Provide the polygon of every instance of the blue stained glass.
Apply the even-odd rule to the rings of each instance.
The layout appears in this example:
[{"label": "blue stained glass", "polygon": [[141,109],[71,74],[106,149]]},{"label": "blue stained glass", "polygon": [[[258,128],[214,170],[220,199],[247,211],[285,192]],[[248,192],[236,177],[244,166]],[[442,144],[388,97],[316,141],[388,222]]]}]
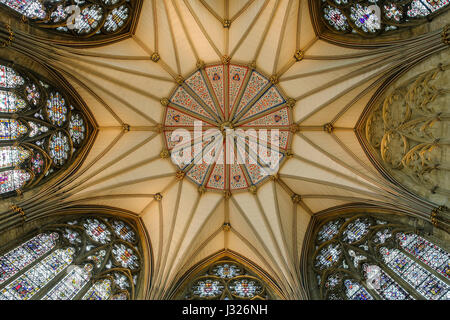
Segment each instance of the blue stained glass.
[{"label": "blue stained glass", "polygon": [[83,141],[85,136],[86,130],[82,116],[78,114],[76,114],[71,116],[70,124],[69,125],[69,129],[70,135],[74,143],[79,144]]},{"label": "blue stained glass", "polygon": [[0,284],[3,283],[25,267],[34,262],[34,261],[48,252],[56,245],[56,240],[59,236],[55,233],[50,234],[40,234],[26,242],[20,246],[10,251],[1,257],[0,258]]},{"label": "blue stained glass", "polygon": [[70,147],[69,143],[69,139],[66,135],[59,131],[51,137],[49,144],[49,155],[53,160],[55,164],[59,165],[63,165],[69,157]]},{"label": "blue stained glass", "polygon": [[33,173],[37,175],[42,173],[44,168],[44,164],[45,164],[43,156],[41,155],[42,154],[37,152],[32,156],[31,161],[31,168],[33,172]]},{"label": "blue stained glass", "polygon": [[366,289],[361,286],[356,282],[352,280],[348,279],[344,281],[344,284],[346,289],[346,293],[347,297],[351,300],[373,300],[373,297],[368,293]]},{"label": "blue stained glass", "polygon": [[390,0],[383,1],[372,0],[360,1],[334,0],[334,3],[328,3],[327,0],[322,0],[322,4],[323,16],[333,30],[343,32],[351,28],[346,21],[346,15],[352,23],[352,34],[359,33],[355,30],[368,34],[374,34],[380,31],[389,32],[387,31],[396,30],[403,25],[406,27],[419,24],[424,21],[422,19],[445,8],[450,4],[450,0],[406,0],[398,1]]},{"label": "blue stained glass", "polygon": [[193,294],[200,297],[217,297],[221,295],[224,289],[224,287],[220,281],[212,279],[201,279],[203,280],[198,280],[193,287]]},{"label": "blue stained glass", "polygon": [[21,170],[9,170],[7,171],[0,172],[0,194],[11,192],[21,188],[31,179],[31,175],[27,171]]},{"label": "blue stained glass", "polygon": [[332,239],[338,233],[340,228],[342,224],[342,222],[338,220],[334,221],[331,221],[327,223],[319,230],[317,238],[318,242],[321,243]]},{"label": "blue stained glass", "polygon": [[134,242],[136,239],[134,231],[132,230],[130,226],[126,225],[123,221],[119,221],[115,220],[112,222],[112,226],[116,235],[122,239],[122,240],[130,242]]},{"label": "blue stained glass", "polygon": [[339,31],[344,31],[348,29],[349,27],[347,20],[344,14],[338,9],[328,5],[324,9],[324,17],[333,28]]},{"label": "blue stained glass", "polygon": [[22,300],[28,300],[34,296],[41,289],[53,279],[72,262],[73,258],[72,257],[75,251],[71,248],[66,250],[60,249],[55,251],[31,268],[18,278],[5,287],[2,291],[2,293],[7,299]]},{"label": "blue stained glass", "polygon": [[33,84],[31,85],[26,87],[27,97],[28,101],[32,104],[36,106],[40,98],[40,93],[37,88],[35,84]]},{"label": "blue stained glass", "polygon": [[351,7],[351,12],[350,17],[354,22],[357,27],[360,28],[365,32],[371,33],[375,32],[381,28],[380,21],[378,17],[372,10],[370,7],[361,6],[360,4],[356,4],[356,5]]},{"label": "blue stained glass", "polygon": [[24,148],[12,146],[7,146],[5,147],[0,147],[0,168],[14,167],[19,165],[25,161],[30,155],[30,152],[24,149]]},{"label": "blue stained glass", "polygon": [[[376,291],[383,298],[387,300],[409,300],[413,298],[398,284],[386,273],[379,267],[375,265],[364,265],[364,269],[366,273],[366,278],[368,282],[368,286]],[[371,271],[376,271],[374,272],[371,275]]]},{"label": "blue stained glass", "polygon": [[27,127],[16,120],[14,119],[0,119],[0,140],[15,140],[28,131]]},{"label": "blue stained glass", "polygon": [[102,20],[103,10],[100,6],[96,5],[92,5],[87,7],[82,10],[80,14],[80,18],[75,21],[74,28],[79,34],[83,34],[92,32],[98,25],[101,18]]},{"label": "blue stained glass", "polygon": [[392,237],[392,234],[390,230],[389,229],[385,229],[377,232],[373,240],[375,242],[373,243],[381,244],[385,243],[388,238]]},{"label": "blue stained glass", "polygon": [[108,300],[111,296],[112,291],[111,286],[112,284],[110,280],[100,280],[102,281],[97,281],[88,291],[83,297],[82,300]]},{"label": "blue stained glass", "polygon": [[26,105],[25,101],[17,96],[15,93],[7,91],[0,90],[0,112],[9,113],[15,113],[22,110],[23,109],[25,109]]},{"label": "blue stained glass", "polygon": [[67,249],[60,249],[56,250],[49,255],[43,259],[35,266],[25,273],[34,283],[38,284],[41,288],[45,285],[64,269],[72,263],[75,251],[72,247]]},{"label": "blue stained glass", "polygon": [[415,17],[419,18],[424,17],[446,6],[450,3],[449,0],[413,0],[408,8],[407,16],[411,17]]},{"label": "blue stained glass", "polygon": [[72,266],[70,272],[59,282],[44,296],[43,300],[70,300],[74,298],[90,280],[91,276],[92,265],[85,265],[84,268],[77,266]]},{"label": "blue stained glass", "polygon": [[122,267],[127,268],[133,269],[137,269],[139,265],[139,259],[134,253],[132,249],[125,246],[125,245],[121,243],[119,244],[115,244],[113,247],[112,252],[114,257],[117,262],[121,264]]},{"label": "blue stained glass", "polygon": [[29,300],[32,296],[38,292],[39,288],[29,279],[25,276],[21,276],[3,289],[2,290],[2,294],[9,297],[9,299],[20,300]]},{"label": "blue stained glass", "polygon": [[343,233],[343,241],[350,243],[353,243],[358,241],[362,239],[362,237],[366,235],[368,232],[370,225],[369,220],[364,218],[359,218],[354,221],[348,224],[346,228]]},{"label": "blue stained glass", "polygon": [[431,277],[430,277],[422,283],[418,290],[421,294],[430,299],[436,300],[440,299],[445,300],[450,300],[450,295],[449,286],[435,278]]},{"label": "blue stained glass", "polygon": [[117,286],[121,289],[124,290],[128,288],[130,288],[130,283],[129,278],[124,275],[119,273],[115,273],[114,276],[114,281]]},{"label": "blue stained glass", "polygon": [[111,241],[111,232],[110,232],[105,224],[96,219],[87,219],[85,224],[82,225],[86,228],[86,232],[94,241],[99,242],[103,244],[105,244]]},{"label": "blue stained glass", "polygon": [[129,13],[129,9],[125,6],[123,5],[119,7],[112,10],[110,14],[109,13],[107,17],[103,28],[107,32],[114,32],[124,25],[125,21],[128,19]]},{"label": "blue stained glass", "polygon": [[230,290],[232,294],[241,298],[252,298],[262,293],[262,288],[261,284],[257,281],[253,279],[242,278],[238,280],[234,280],[230,286]]},{"label": "blue stained glass", "polygon": [[412,261],[411,259],[397,249],[389,250],[386,248],[381,248],[380,251],[383,256],[385,261],[390,268],[401,277],[426,298],[435,300],[443,297],[449,294],[449,286],[442,281],[438,279],[428,271]]},{"label": "blue stained glass", "polygon": [[399,243],[403,249],[413,255],[426,264],[446,277],[450,278],[449,270],[450,258],[450,254],[441,248],[428,241],[422,237],[415,234],[398,233],[397,236]]},{"label": "blue stained glass", "polygon": [[47,99],[47,110],[49,118],[53,123],[59,126],[60,126],[66,121],[67,115],[67,111],[68,111],[65,100],[59,92],[55,92],[57,93],[51,93],[49,99],[48,101]]},{"label": "blue stained glass", "polygon": [[15,88],[20,86],[24,84],[24,79],[17,74],[12,68],[7,67],[3,65],[0,65],[0,87],[7,88]]},{"label": "blue stained glass", "polygon": [[243,272],[241,270],[237,265],[229,264],[225,263],[214,267],[212,271],[214,274],[222,278],[227,278],[229,279],[239,275]]},{"label": "blue stained glass", "polygon": [[321,269],[329,268],[335,264],[338,260],[340,256],[342,251],[339,244],[329,244],[329,245],[321,249],[321,250],[317,256],[315,266]]},{"label": "blue stained glass", "polygon": [[46,13],[41,1],[35,0],[0,0],[0,3],[2,3],[14,10],[25,16],[29,18],[36,19],[43,19],[46,17]]}]

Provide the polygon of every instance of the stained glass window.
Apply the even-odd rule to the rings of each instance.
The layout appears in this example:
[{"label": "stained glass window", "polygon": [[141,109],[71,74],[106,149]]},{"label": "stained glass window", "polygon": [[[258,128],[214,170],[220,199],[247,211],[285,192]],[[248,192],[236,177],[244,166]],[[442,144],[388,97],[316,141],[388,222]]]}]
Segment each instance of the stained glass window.
[{"label": "stained glass window", "polygon": [[274,298],[271,290],[261,278],[247,268],[233,260],[229,259],[223,259],[215,262],[197,273],[195,277],[186,285],[184,291],[180,293],[179,299],[197,300],[200,299],[226,300],[241,299],[247,300],[260,299],[270,299]]},{"label": "stained glass window", "polygon": [[[139,281],[142,261],[140,253],[140,245],[136,237],[136,232],[132,223],[122,220],[101,216],[94,217],[87,215],[79,219],[69,217],[43,227],[41,233],[20,245],[3,253],[0,257],[0,300],[69,300],[73,299],[92,300],[124,300],[133,299],[137,285]],[[121,233],[116,234],[117,225],[134,236],[131,240],[123,237]],[[112,255],[115,259],[109,259]]]},{"label": "stained glass window", "polygon": [[29,21],[32,25],[52,31],[64,37],[75,36],[80,36],[93,39],[106,38],[111,35],[121,35],[128,32],[132,24],[133,16],[137,16],[141,4],[141,0],[125,0],[115,1],[105,0],[79,1],[63,0],[53,1],[31,0],[0,0],[0,6],[17,14],[21,15]]},{"label": "stained glass window", "polygon": [[415,233],[413,228],[400,223],[378,218],[369,214],[363,216],[341,217],[322,222],[316,229],[314,251],[311,256],[313,273],[318,277],[313,279],[320,293],[320,297],[324,299],[369,300],[379,299],[390,300],[409,300],[413,299],[450,300],[450,286],[449,275],[450,253],[423,236]]},{"label": "stained glass window", "polygon": [[75,158],[84,145],[90,126],[78,104],[74,102],[70,96],[59,90],[47,80],[32,72],[19,66],[0,62],[0,140],[2,144],[0,151],[0,196],[9,196],[26,189],[30,185],[45,182],[59,172]]},{"label": "stained glass window", "polygon": [[404,0],[400,1],[388,0],[321,0],[321,14],[326,26],[334,32],[343,33],[351,33],[364,36],[373,36],[416,25],[427,21],[425,18],[432,16],[448,8],[450,0]]}]

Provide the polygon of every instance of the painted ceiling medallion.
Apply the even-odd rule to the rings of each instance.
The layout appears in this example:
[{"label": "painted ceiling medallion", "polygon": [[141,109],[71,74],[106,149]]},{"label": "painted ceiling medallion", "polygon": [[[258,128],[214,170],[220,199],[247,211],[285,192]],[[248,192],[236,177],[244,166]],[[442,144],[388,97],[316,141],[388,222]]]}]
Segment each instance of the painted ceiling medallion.
[{"label": "painted ceiling medallion", "polygon": [[[242,190],[258,185],[277,172],[279,165],[283,162],[290,147],[292,136],[290,129],[292,124],[291,103],[277,86],[272,83],[267,76],[256,70],[245,65],[217,63],[197,70],[181,84],[175,88],[166,107],[164,119],[164,137],[166,146],[172,155],[172,159],[187,177],[201,187],[213,190],[227,190],[231,191]],[[179,157],[184,156],[184,162],[174,161],[174,154]]]}]

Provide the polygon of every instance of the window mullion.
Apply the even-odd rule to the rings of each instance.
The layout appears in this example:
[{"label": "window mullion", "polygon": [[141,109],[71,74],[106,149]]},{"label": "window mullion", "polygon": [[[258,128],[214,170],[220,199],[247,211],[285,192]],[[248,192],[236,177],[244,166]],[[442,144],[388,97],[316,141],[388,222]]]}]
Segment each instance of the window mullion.
[{"label": "window mullion", "polygon": [[433,275],[438,279],[445,283],[448,283],[449,280],[440,274],[435,270],[422,261],[417,257],[405,250],[403,247],[399,246],[400,251],[416,263],[429,272]]},{"label": "window mullion", "polygon": [[[0,284],[0,289],[2,289],[7,286],[18,278],[23,275],[29,270],[36,265],[41,261],[58,249],[57,245],[54,247],[48,252],[42,256],[37,258],[27,266],[20,270],[14,275],[9,279],[6,281],[1,285]],[[17,247],[22,247],[26,242],[31,240],[33,237],[28,240],[24,242],[19,246]],[[15,248],[5,253],[3,256],[15,249]]]}]

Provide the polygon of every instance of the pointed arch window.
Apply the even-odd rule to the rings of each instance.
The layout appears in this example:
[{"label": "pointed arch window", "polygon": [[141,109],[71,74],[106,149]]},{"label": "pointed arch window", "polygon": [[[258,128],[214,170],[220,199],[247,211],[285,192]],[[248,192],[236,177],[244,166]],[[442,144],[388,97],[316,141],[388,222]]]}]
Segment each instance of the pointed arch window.
[{"label": "pointed arch window", "polygon": [[268,285],[253,271],[241,264],[230,258],[224,258],[213,263],[199,271],[186,285],[182,293],[178,298],[188,300],[262,300],[273,299],[274,295]]},{"label": "pointed arch window", "polygon": [[44,227],[40,232],[21,244],[3,253],[0,257],[0,300],[100,300],[127,300],[135,298],[136,287],[140,280],[142,262],[141,255],[142,250],[135,227],[129,222],[113,217],[99,216],[68,217]]},{"label": "pointed arch window", "polygon": [[143,0],[93,0],[83,1],[61,0],[54,1],[32,0],[0,0],[0,6],[16,15],[21,16],[22,20],[27,21],[34,26],[47,30],[67,39],[76,38],[87,40],[114,40],[118,37],[128,35],[136,22]]},{"label": "pointed arch window", "polygon": [[424,237],[415,233],[413,229],[405,225],[366,214],[347,218],[337,218],[321,223],[315,233],[315,246],[312,258],[312,268],[316,278],[314,280],[320,293],[320,298],[334,300],[373,300],[377,299],[390,300],[408,300],[412,299],[445,300],[450,299],[450,253]]},{"label": "pointed arch window", "polygon": [[366,37],[371,37],[383,34],[387,34],[400,29],[417,25],[429,21],[429,19],[449,8],[450,0],[399,0],[401,1],[387,0],[320,0],[319,11],[325,26],[332,32],[344,34],[349,33]]},{"label": "pointed arch window", "polygon": [[71,165],[86,144],[87,137],[91,131],[91,127],[79,104],[68,94],[54,85],[48,80],[26,69],[16,65],[12,66],[8,62],[0,61],[0,197],[7,197],[23,191],[44,182]]}]

